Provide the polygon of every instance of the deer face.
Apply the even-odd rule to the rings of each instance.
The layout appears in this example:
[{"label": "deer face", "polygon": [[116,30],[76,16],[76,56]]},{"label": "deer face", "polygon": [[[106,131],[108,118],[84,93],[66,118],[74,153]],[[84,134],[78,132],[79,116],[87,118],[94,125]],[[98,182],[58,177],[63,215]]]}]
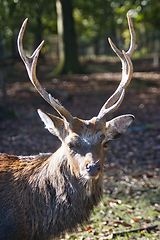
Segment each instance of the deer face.
[{"label": "deer face", "polygon": [[84,121],[77,118],[76,118],[70,126],[69,133],[65,140],[65,144],[67,149],[67,155],[72,167],[71,167],[73,174],[74,174],[78,177],[82,177],[87,180],[92,178],[93,179],[97,179],[101,173],[103,169],[105,154],[105,153],[107,149],[107,140],[105,136],[101,130],[102,130],[102,125],[97,123],[95,119],[93,119],[89,121]]},{"label": "deer face", "polygon": [[109,122],[105,122],[95,117],[90,120],[82,120],[75,117],[71,123],[69,123],[62,119],[50,114],[42,112],[41,110],[38,110],[39,115],[44,123],[46,127],[50,132],[58,137],[62,142],[62,146],[65,150],[70,167],[72,174],[79,178],[85,179],[86,181],[90,179],[98,179],[103,170],[104,161],[108,144],[109,141],[119,137],[126,132],[128,128],[131,124],[134,118],[132,115],[126,115],[115,118]]}]

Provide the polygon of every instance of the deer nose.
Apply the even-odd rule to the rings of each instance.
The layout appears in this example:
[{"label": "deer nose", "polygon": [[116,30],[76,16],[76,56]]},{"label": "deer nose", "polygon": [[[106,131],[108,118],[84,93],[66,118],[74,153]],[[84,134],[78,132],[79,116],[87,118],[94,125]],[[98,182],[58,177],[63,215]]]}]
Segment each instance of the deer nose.
[{"label": "deer nose", "polygon": [[87,172],[91,175],[89,176],[93,176],[94,177],[98,175],[101,169],[101,168],[100,164],[87,164],[86,167]]}]

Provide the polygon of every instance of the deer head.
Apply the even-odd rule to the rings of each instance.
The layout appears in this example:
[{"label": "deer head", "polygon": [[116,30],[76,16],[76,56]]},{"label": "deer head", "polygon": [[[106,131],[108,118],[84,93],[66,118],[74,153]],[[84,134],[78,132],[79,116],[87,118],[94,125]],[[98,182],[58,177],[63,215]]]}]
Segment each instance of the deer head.
[{"label": "deer head", "polygon": [[107,145],[109,141],[119,137],[126,132],[129,127],[134,120],[134,116],[129,114],[117,117],[109,121],[106,120],[108,116],[112,113],[119,107],[123,100],[126,88],[132,78],[133,68],[130,58],[134,51],[135,45],[135,34],[131,19],[127,13],[128,22],[131,36],[131,41],[129,49],[127,52],[118,50],[111,40],[109,39],[110,46],[120,59],[122,63],[122,78],[118,87],[108,100],[104,103],[97,116],[89,120],[83,120],[72,116],[70,112],[62,106],[60,102],[50,95],[40,84],[36,76],[36,67],[38,56],[44,42],[41,43],[34,52],[31,57],[27,57],[24,53],[22,41],[28,18],[24,21],[20,30],[17,41],[19,53],[26,67],[30,79],[33,85],[44,99],[58,112],[61,117],[59,117],[46,113],[39,109],[38,114],[51,134],[55,135],[62,141],[61,151],[64,152],[73,175],[80,178],[85,182],[89,179],[98,179],[103,169],[105,155],[107,149]]}]

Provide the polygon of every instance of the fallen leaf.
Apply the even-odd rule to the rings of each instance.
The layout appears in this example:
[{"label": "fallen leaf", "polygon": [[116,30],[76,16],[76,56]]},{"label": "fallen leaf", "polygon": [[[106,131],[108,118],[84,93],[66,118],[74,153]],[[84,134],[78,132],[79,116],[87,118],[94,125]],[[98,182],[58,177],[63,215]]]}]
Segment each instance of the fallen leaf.
[{"label": "fallen leaf", "polygon": [[133,221],[135,222],[139,222],[139,219],[138,218],[134,218]]},{"label": "fallen leaf", "polygon": [[111,234],[107,235],[106,239],[113,239],[113,233],[109,233]]},{"label": "fallen leaf", "polygon": [[105,215],[105,212],[102,210],[100,210],[100,213],[103,215]]},{"label": "fallen leaf", "polygon": [[121,221],[122,223],[121,224],[126,227],[132,227],[132,225],[125,222],[126,221]]},{"label": "fallen leaf", "polygon": [[149,219],[145,219],[143,220],[147,223],[150,223],[152,221]]},{"label": "fallen leaf", "polygon": [[92,230],[92,227],[90,226],[85,230],[88,232]]},{"label": "fallen leaf", "polygon": [[[118,226],[116,225],[120,224],[126,227],[132,227],[132,225],[125,222],[126,221],[120,220],[118,221],[116,221],[112,223],[112,226]],[[110,223],[110,225],[111,225],[111,224]]]},{"label": "fallen leaf", "polygon": [[155,174],[150,172],[146,172],[145,174],[147,178],[153,178]]},{"label": "fallen leaf", "polygon": [[117,199],[112,199],[114,200],[108,200],[108,205],[112,208],[116,207],[118,205],[116,204],[121,204],[121,200]]},{"label": "fallen leaf", "polygon": [[147,231],[145,228],[142,232],[141,230],[141,234],[144,235],[145,235],[145,234]]},{"label": "fallen leaf", "polygon": [[128,211],[124,214],[128,215],[132,213],[131,211]]}]

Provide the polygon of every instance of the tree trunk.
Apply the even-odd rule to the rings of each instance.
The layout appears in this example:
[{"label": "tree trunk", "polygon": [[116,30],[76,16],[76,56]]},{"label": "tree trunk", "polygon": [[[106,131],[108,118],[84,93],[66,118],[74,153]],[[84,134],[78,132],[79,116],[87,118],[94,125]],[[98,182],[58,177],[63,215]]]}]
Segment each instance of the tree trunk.
[{"label": "tree trunk", "polygon": [[54,72],[55,75],[62,74],[66,74],[81,73],[82,71],[78,58],[78,52],[76,38],[74,25],[74,21],[72,13],[72,9],[71,0],[56,0],[57,19],[57,23],[59,42],[59,47],[58,45],[59,51],[59,64],[55,71]]},{"label": "tree trunk", "polygon": [[154,68],[158,68],[159,64],[159,50],[160,48],[158,36],[155,36],[154,45],[153,60],[153,66]]}]

